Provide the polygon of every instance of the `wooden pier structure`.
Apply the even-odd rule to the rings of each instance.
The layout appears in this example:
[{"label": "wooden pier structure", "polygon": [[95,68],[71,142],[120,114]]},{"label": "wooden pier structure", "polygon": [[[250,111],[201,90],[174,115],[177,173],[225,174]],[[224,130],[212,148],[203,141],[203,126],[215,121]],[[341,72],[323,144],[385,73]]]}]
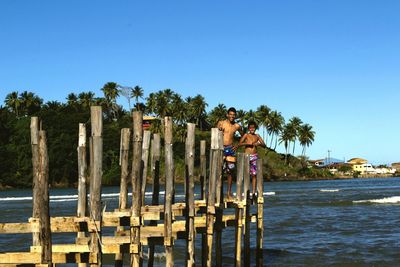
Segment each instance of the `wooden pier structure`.
[{"label": "wooden pier structure", "polygon": [[[104,254],[112,254],[115,259],[114,266],[123,266],[123,259],[130,256],[130,266],[142,266],[145,261],[149,267],[154,265],[155,246],[165,247],[165,266],[174,266],[174,242],[179,239],[186,240],[186,266],[223,266],[223,256],[230,252],[224,251],[222,244],[222,234],[225,228],[232,227],[236,230],[234,235],[235,249],[231,252],[235,266],[263,266],[263,214],[264,204],[263,191],[262,160],[258,159],[257,198],[252,200],[250,194],[249,157],[242,153],[237,153],[236,196],[230,199],[225,198],[223,192],[223,150],[222,133],[216,128],[212,128],[209,154],[207,158],[206,140],[199,140],[200,155],[195,155],[195,125],[188,122],[185,149],[185,202],[175,202],[175,193],[173,143],[173,125],[171,117],[165,117],[163,138],[164,142],[163,154],[160,134],[151,135],[149,131],[143,131],[142,124],[143,113],[133,112],[133,129],[125,128],[121,130],[120,155],[121,177],[118,209],[111,211],[102,210],[101,193],[103,140],[102,135],[103,127],[101,107],[93,106],[91,110],[91,136],[87,139],[85,124],[79,124],[78,161],[78,199],[76,216],[62,217],[51,217],[49,207],[48,171],[49,167],[47,154],[46,133],[42,128],[39,118],[31,117],[31,136],[33,175],[33,213],[28,222],[0,223],[0,235],[13,234],[32,234],[32,244],[28,252],[10,252],[0,253],[0,266],[48,266],[57,264],[74,263],[80,266],[101,266]],[[56,233],[76,233],[75,243],[67,244],[52,244],[52,235]],[[165,200],[160,199],[160,163],[163,159],[165,163]],[[255,261],[250,262],[250,227],[256,227]],[[151,204],[145,204],[144,197],[146,185],[152,183]],[[201,184],[195,184],[195,158],[200,158],[199,174]],[[132,205],[128,208],[128,182],[129,178],[132,186]],[[196,262],[196,245],[201,244],[201,262]],[[103,231],[107,228],[114,228],[113,235],[106,235]],[[200,190],[200,197],[195,198],[195,185]],[[87,152],[90,156],[89,162],[86,159]],[[129,156],[131,146],[133,155]],[[149,172],[150,180],[146,180]],[[202,241],[195,242],[198,237]],[[133,159],[129,165],[129,158]]]}]

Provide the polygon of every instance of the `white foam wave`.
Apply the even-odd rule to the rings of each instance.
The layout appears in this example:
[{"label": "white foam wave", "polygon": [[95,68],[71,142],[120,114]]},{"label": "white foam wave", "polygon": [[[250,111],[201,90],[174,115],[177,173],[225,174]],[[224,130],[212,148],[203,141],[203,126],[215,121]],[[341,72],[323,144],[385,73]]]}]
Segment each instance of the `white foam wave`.
[{"label": "white foam wave", "polygon": [[337,189],[321,189],[318,191],[323,192],[338,192],[341,190]]},{"label": "white foam wave", "polygon": [[32,197],[6,197],[4,198],[0,198],[0,201],[19,201],[28,200],[32,200]]},{"label": "white foam wave", "polygon": [[[158,253],[154,253],[154,258],[158,260],[161,260],[166,258],[166,254],[165,252],[162,252]],[[144,258],[147,259],[149,258],[149,254],[147,253],[143,253]]]},{"label": "white foam wave", "polygon": [[269,196],[274,195],[277,193],[273,192],[264,192],[263,195],[265,196]]},{"label": "white foam wave", "polygon": [[353,201],[353,203],[369,203],[386,204],[393,204],[400,203],[400,196],[392,196],[394,197],[390,197],[379,199],[361,200]]}]

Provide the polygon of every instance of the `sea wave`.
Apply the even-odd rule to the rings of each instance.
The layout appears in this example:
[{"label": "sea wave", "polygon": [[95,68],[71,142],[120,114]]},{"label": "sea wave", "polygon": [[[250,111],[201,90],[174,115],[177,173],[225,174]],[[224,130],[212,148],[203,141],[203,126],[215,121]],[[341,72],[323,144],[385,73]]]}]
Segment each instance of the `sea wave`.
[{"label": "sea wave", "polygon": [[269,196],[274,195],[277,193],[273,192],[264,192],[263,195],[265,196]]},{"label": "sea wave", "polygon": [[379,199],[361,200],[353,201],[353,203],[369,203],[386,204],[395,204],[399,203],[400,205],[400,196],[392,196],[394,197],[390,197]]},{"label": "sea wave", "polygon": [[318,191],[323,192],[338,192],[341,190],[337,189],[321,189]]}]

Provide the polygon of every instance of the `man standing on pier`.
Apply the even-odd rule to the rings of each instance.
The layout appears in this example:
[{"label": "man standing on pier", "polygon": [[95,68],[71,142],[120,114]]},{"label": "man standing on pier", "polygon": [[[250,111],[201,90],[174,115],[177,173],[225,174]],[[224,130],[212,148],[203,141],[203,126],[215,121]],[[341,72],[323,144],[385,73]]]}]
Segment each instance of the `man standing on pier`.
[{"label": "man standing on pier", "polygon": [[227,119],[218,122],[217,126],[219,130],[223,132],[224,154],[224,167],[223,165],[224,172],[227,176],[228,189],[227,194],[228,199],[232,198],[232,176],[234,172],[236,160],[236,155],[237,145],[234,145],[234,136],[237,131],[242,137],[242,130],[240,125],[235,122],[236,114],[236,109],[232,107],[227,110]]}]

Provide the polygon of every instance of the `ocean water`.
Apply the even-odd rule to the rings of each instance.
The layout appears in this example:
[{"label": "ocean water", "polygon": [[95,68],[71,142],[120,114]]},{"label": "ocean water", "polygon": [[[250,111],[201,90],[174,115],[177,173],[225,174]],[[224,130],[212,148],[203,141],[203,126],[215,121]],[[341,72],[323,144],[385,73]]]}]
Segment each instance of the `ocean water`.
[{"label": "ocean water", "polygon": [[[265,183],[264,238],[264,258],[265,266],[400,266],[400,178],[328,180],[306,182],[283,182]],[[0,223],[11,222],[26,222],[32,213],[31,190],[11,190],[0,192]],[[72,216],[76,215],[77,193],[75,189],[53,189],[50,193],[51,216]],[[28,251],[31,240],[31,234],[24,235],[0,235],[0,253],[7,252]],[[234,228],[226,228],[223,233],[223,255],[224,266],[232,266],[234,253]],[[106,210],[112,212],[118,205],[118,187],[104,187],[102,200]],[[184,266],[186,241],[177,239],[174,252],[176,266]],[[53,234],[53,244],[72,243],[75,238],[75,234]],[[155,266],[165,266],[163,247],[157,247]],[[201,261],[201,235],[196,235],[196,259],[198,266]],[[251,258],[255,258],[255,225],[252,224],[252,242]],[[184,196],[182,186],[177,186],[176,202],[182,201]],[[112,258],[106,254],[103,259],[104,265],[113,266]],[[105,229],[103,234],[112,235],[113,229]],[[150,194],[146,194],[146,201],[150,201]],[[129,264],[128,257],[125,262]]]}]

